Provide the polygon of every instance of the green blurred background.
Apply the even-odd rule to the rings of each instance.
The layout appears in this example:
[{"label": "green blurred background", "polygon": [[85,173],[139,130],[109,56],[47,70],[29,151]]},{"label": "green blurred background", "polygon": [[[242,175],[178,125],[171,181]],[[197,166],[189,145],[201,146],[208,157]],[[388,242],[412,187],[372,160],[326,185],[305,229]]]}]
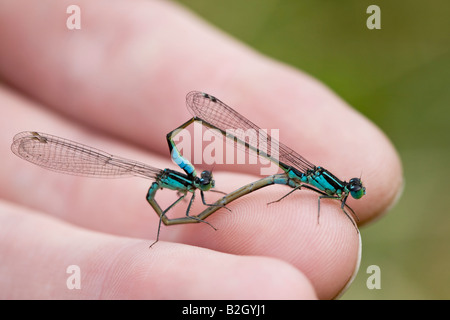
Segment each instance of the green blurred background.
[{"label": "green blurred background", "polygon": [[[260,52],[303,70],[324,82],[350,104],[378,125],[390,138],[399,152],[404,165],[405,187],[403,196],[390,213],[378,221],[362,229],[363,253],[359,274],[342,299],[450,299],[450,216],[443,201],[450,192],[450,184],[444,180],[450,177],[449,149],[450,91],[450,0],[414,1],[375,1],[353,0],[329,1],[259,0],[178,0],[184,5],[211,23]],[[374,4],[381,8],[381,30],[370,30],[366,27],[367,7]],[[368,290],[366,268],[371,265],[378,265],[381,269],[381,289]]]}]

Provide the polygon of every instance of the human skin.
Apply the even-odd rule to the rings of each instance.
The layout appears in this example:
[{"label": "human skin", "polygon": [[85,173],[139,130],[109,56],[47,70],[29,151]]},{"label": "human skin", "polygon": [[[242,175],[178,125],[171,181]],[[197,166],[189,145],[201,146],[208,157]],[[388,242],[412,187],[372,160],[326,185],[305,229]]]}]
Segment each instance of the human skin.
[{"label": "human skin", "polygon": [[[360,250],[360,235],[340,209],[338,201],[326,200],[321,201],[321,219],[317,224],[317,194],[300,190],[277,204],[266,205],[291,190],[285,186],[270,186],[227,205],[232,211],[220,210],[207,219],[218,231],[205,224],[196,224],[162,227],[160,242],[148,249],[155,237],[158,219],[144,199],[150,181],[142,179],[100,180],[57,174],[32,165],[14,156],[10,150],[13,134],[26,130],[36,130],[64,137],[161,168],[175,168],[169,159],[165,134],[191,117],[184,105],[184,97],[190,90],[200,90],[215,95],[263,128],[280,128],[281,141],[316,164],[323,166],[344,180],[361,176],[368,194],[359,200],[348,200],[363,225],[379,217],[395,202],[403,184],[401,162],[391,143],[379,129],[318,81],[300,71],[263,56],[212,27],[178,5],[161,1],[78,1],[82,19],[81,30],[67,30],[66,25],[68,1],[0,1],[0,76],[2,80],[0,90],[0,149],[3,155],[0,170],[0,299],[54,298],[119,299],[328,299],[336,297],[347,285],[357,268]],[[217,189],[229,192],[259,177],[234,170],[233,166],[218,166],[213,170]],[[82,284],[81,290],[68,290],[66,267],[80,265]],[[173,216],[184,216],[185,205],[173,208]],[[167,192],[156,195],[161,202],[172,195]]]}]

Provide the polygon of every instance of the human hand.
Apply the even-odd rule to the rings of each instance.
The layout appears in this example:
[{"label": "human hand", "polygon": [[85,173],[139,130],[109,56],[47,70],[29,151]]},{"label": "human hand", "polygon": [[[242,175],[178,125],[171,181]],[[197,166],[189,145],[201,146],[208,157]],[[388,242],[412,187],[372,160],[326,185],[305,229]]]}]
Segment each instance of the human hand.
[{"label": "human hand", "polygon": [[[65,22],[70,1],[36,3],[24,0],[0,3],[0,38],[3,45],[0,55],[0,74],[3,81],[0,91],[2,165],[0,169],[0,243],[2,298],[51,298],[258,299],[326,299],[336,297],[352,278],[359,260],[360,238],[336,201],[321,201],[321,222],[317,225],[317,194],[300,190],[279,203],[267,207],[266,202],[278,199],[291,189],[284,186],[273,186],[260,190],[227,205],[232,211],[221,210],[207,219],[218,231],[204,224],[162,227],[161,240],[151,249],[147,248],[155,240],[158,218],[144,199],[150,182],[143,179],[99,180],[52,173],[16,158],[9,149],[13,136],[20,131],[35,130],[57,135],[161,168],[175,168],[168,155],[165,134],[189,118],[183,103],[185,94],[194,89],[214,94],[263,128],[280,128],[280,140],[318,165],[322,165],[343,179],[362,174],[368,195],[358,201],[348,201],[363,224],[377,217],[392,205],[402,185],[401,163],[392,145],[374,125],[353,110],[321,84],[305,74],[264,57],[224,35],[172,3],[155,1],[78,1],[81,11],[81,30],[67,30]],[[228,192],[259,177],[219,171],[216,167],[214,174],[217,189]],[[81,270],[81,290],[68,290],[66,267],[77,264]],[[173,216],[183,216],[185,207],[181,205],[173,209]],[[170,192],[157,194],[159,202],[171,196]],[[233,166],[225,166],[222,170],[234,170]]]}]

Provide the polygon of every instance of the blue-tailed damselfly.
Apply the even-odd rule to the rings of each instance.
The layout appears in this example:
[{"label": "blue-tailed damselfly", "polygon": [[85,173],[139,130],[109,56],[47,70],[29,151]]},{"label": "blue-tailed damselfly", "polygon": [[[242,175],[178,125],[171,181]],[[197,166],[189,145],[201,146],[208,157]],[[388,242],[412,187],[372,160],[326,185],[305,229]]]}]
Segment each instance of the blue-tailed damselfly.
[{"label": "blue-tailed damselfly", "polygon": [[[204,197],[204,191],[209,191],[215,184],[210,171],[203,171],[200,177],[189,175],[169,169],[162,170],[139,162],[112,155],[98,149],[52,135],[33,131],[20,132],[14,136],[11,149],[17,156],[34,164],[53,171],[82,176],[107,178],[136,176],[154,180],[148,191],[146,198],[160,218],[156,240],[151,246],[159,240],[161,222],[170,225],[203,222],[216,229],[204,219],[211,213],[224,206],[220,204],[207,204]],[[164,188],[174,190],[181,194],[177,200],[163,211],[155,199],[156,191]],[[201,197],[203,204],[209,207],[219,207],[205,216],[189,215],[190,209],[195,197],[196,189],[200,190]],[[186,212],[186,216],[177,218],[169,219],[166,214],[169,210],[186,197],[187,193],[192,193]]]},{"label": "blue-tailed damselfly", "polygon": [[[358,200],[367,193],[360,178],[352,178],[347,182],[341,180],[324,168],[313,164],[290,148],[273,138],[265,131],[221,101],[215,97],[208,94],[192,90],[186,97],[186,105],[194,117],[168,134],[167,138],[173,159],[177,157],[176,162],[188,167],[192,166],[189,162],[180,156],[173,139],[178,132],[194,122],[199,122],[206,127],[217,130],[223,135],[244,146],[246,151],[251,150],[277,164],[285,172],[285,176],[282,180],[279,174],[272,184],[286,184],[294,189],[274,202],[278,202],[296,190],[303,188],[309,189],[320,194],[318,198],[318,220],[320,213],[320,199],[328,198],[340,200],[342,210],[358,231],[355,223],[344,208],[348,207],[357,220],[358,218],[355,213],[346,203],[349,195]],[[272,154],[272,150],[276,150],[277,154]],[[264,148],[260,147],[262,143]]]}]

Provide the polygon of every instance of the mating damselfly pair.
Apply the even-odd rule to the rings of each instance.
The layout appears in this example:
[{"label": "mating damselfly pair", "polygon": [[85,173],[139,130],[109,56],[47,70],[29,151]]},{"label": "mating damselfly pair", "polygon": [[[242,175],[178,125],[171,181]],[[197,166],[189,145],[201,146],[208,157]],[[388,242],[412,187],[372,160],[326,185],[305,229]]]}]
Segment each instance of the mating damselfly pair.
[{"label": "mating damselfly pair", "polygon": [[[225,205],[258,189],[275,184],[290,186],[292,190],[279,199],[271,202],[278,202],[297,190],[304,188],[318,193],[318,218],[320,213],[320,201],[327,198],[339,200],[343,211],[357,230],[356,224],[345,209],[348,208],[353,216],[358,219],[355,213],[346,203],[349,196],[359,200],[366,192],[360,178],[352,178],[347,182],[339,179],[325,168],[314,165],[296,152],[272,137],[249,120],[215,97],[205,93],[194,91],[187,94],[186,105],[194,117],[166,135],[172,159],[185,173],[169,169],[159,169],[143,163],[109,154],[101,150],[49,134],[33,131],[19,133],[14,137],[11,148],[13,153],[25,160],[50,170],[70,174],[91,177],[123,177],[136,176],[153,180],[146,198],[159,217],[157,236],[151,247],[159,240],[161,223],[169,225],[203,222],[216,229],[204,219],[221,208],[229,210]],[[282,172],[266,177],[242,187],[224,196],[212,204],[205,202],[205,191],[220,192],[213,189],[215,185],[211,171],[204,170],[198,178],[194,165],[180,154],[173,138],[182,130],[194,122],[198,122],[226,137],[228,141],[236,142],[247,151],[252,151],[278,165]],[[155,199],[156,192],[163,188],[176,191],[179,196],[173,203],[163,210]],[[184,217],[170,219],[166,214],[189,194],[192,194]],[[202,212],[191,216],[190,211],[197,190],[200,191],[202,202],[206,207]],[[264,140],[265,148],[261,147],[258,139],[245,135],[250,130],[258,132],[259,138]],[[276,155],[267,150],[278,150]],[[268,144],[271,148],[266,148]]]}]

